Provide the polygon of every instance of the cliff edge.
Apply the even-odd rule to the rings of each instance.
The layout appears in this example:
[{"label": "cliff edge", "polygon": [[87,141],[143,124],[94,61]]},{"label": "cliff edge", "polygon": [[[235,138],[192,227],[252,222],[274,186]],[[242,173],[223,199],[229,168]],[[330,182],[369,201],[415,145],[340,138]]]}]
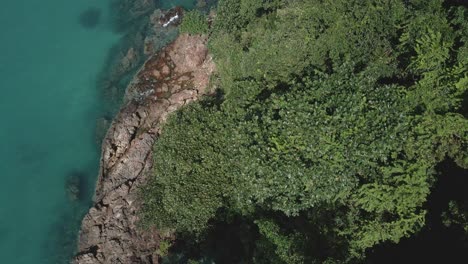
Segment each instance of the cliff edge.
[{"label": "cliff edge", "polygon": [[161,126],[170,113],[192,101],[197,100],[205,91],[215,67],[206,45],[207,38],[203,36],[193,36],[184,34],[147,60],[128,87],[125,96],[125,103],[116,117],[103,140],[99,174],[96,188],[94,205],[83,219],[79,237],[78,252],[72,262],[77,264],[106,263],[158,263],[158,257],[155,252],[159,245],[159,234],[157,230],[144,230],[137,228],[139,203],[137,197],[138,187],[144,183],[152,169],[152,147],[161,130]]}]

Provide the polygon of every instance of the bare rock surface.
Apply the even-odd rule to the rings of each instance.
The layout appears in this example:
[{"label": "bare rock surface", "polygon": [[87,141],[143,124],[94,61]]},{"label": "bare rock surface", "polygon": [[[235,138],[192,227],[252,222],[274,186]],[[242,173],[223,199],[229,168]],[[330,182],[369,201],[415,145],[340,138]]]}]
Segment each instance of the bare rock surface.
[{"label": "bare rock surface", "polygon": [[152,168],[152,147],[161,130],[161,125],[171,112],[196,99],[205,92],[210,76],[214,70],[214,65],[206,47],[206,37],[181,35],[171,44],[162,49],[158,54],[151,56],[137,74],[127,89],[124,105],[112,123],[103,142],[100,169],[95,195],[95,203],[83,220],[79,238],[79,248],[73,262],[82,264],[101,263],[158,263],[157,249],[159,245],[159,234],[157,230],[143,230],[137,227],[139,202],[137,198],[138,187],[144,183]]}]

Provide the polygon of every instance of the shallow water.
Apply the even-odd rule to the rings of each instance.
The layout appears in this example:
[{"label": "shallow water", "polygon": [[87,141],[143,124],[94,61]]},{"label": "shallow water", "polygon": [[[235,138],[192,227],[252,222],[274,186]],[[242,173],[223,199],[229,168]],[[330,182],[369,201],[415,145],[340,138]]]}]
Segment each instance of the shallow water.
[{"label": "shallow water", "polygon": [[[160,0],[159,3],[158,7],[159,7],[162,9],[169,9],[176,6],[181,6],[185,8],[186,9],[190,9],[196,6],[196,5],[198,1],[196,0]],[[210,1],[208,0],[201,0],[204,1]]]},{"label": "shallow water", "polygon": [[[0,43],[0,169],[1,173],[0,196],[0,254],[2,263],[51,263],[64,262],[74,248],[74,240],[78,221],[72,217],[78,218],[89,205],[92,194],[92,188],[97,169],[98,153],[94,137],[96,120],[100,108],[96,87],[96,74],[102,67],[110,47],[119,40],[119,36],[111,31],[108,22],[108,2],[89,0],[17,0],[4,2],[0,11],[0,31],[2,35]],[[74,177],[78,179],[81,192],[78,199],[70,199],[66,191],[66,180]],[[80,15],[91,7],[99,11],[94,17],[93,25],[87,26],[80,21]]]},{"label": "shallow water", "polygon": [[[103,115],[105,100],[97,87],[108,62],[111,50],[121,41],[122,36],[112,30],[110,11],[110,0],[40,0],[16,0],[3,3],[0,9],[0,93],[0,263],[23,264],[68,263],[76,248],[76,239],[81,218],[91,204],[98,169],[99,151],[96,136],[96,122]],[[181,4],[188,8],[192,7],[196,1],[191,0],[171,1],[160,1],[159,6],[166,8]]]}]

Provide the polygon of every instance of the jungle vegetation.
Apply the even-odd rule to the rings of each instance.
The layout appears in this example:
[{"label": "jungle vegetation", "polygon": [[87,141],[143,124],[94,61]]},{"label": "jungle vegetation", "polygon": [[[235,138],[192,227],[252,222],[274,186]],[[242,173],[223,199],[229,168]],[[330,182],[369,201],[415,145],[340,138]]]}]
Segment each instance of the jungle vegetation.
[{"label": "jungle vegetation", "polygon": [[[427,226],[431,209],[428,202],[438,181],[451,181],[449,173],[440,173],[440,165],[448,162],[464,173],[468,167],[468,7],[461,1],[413,0],[220,0],[209,33],[209,45],[217,65],[217,73],[213,80],[217,90],[202,100],[174,113],[168,121],[154,147],[154,175],[142,190],[144,223],[176,234],[178,239],[169,250],[169,258],[182,263],[314,263],[363,263],[377,249],[415,236]],[[466,195],[442,204],[440,216],[445,226],[458,226],[462,240],[468,237],[468,199]],[[194,28],[205,30],[198,13],[193,13]]]}]

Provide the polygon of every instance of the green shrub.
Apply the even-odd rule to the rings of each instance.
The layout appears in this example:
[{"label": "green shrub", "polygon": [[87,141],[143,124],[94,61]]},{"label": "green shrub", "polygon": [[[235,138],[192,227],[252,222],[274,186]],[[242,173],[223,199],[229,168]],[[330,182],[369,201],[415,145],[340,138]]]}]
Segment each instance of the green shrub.
[{"label": "green shrub", "polygon": [[194,10],[187,12],[184,16],[182,22],[180,26],[180,33],[199,34],[204,34],[208,33],[208,27],[209,29],[208,23],[206,18],[200,11],[196,10]]},{"label": "green shrub", "polygon": [[163,257],[167,256],[169,252],[169,248],[171,247],[171,243],[165,240],[161,240],[159,244],[159,247],[156,252],[159,256]]}]

